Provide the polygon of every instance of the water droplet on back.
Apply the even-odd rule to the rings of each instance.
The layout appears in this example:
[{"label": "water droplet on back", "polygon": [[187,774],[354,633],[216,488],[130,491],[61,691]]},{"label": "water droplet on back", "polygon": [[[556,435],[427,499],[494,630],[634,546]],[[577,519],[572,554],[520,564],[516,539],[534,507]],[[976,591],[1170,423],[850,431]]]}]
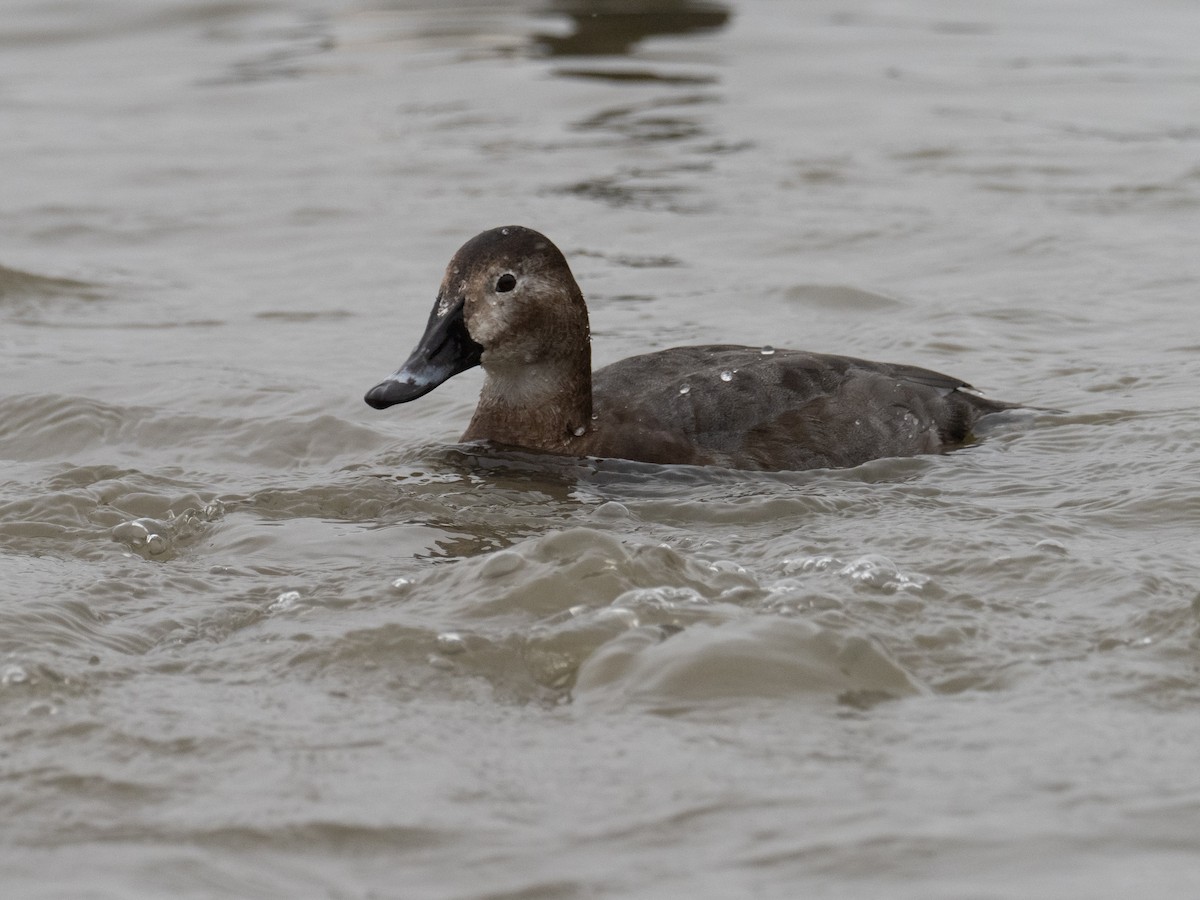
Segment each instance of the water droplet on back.
[{"label": "water droplet on back", "polygon": [[732,381],[733,377],[733,371],[725,370],[720,373],[720,379],[724,382],[728,382]]},{"label": "water droplet on back", "polygon": [[760,354],[764,356],[769,356],[773,355],[776,351],[773,347],[769,345],[764,345],[760,350]]},{"label": "water droplet on back", "polygon": [[573,429],[573,434],[577,437],[583,436],[586,432],[586,426],[581,425]]},{"label": "water droplet on back", "polygon": [[690,385],[686,383],[681,385],[679,389],[679,394],[688,394],[690,391]]}]

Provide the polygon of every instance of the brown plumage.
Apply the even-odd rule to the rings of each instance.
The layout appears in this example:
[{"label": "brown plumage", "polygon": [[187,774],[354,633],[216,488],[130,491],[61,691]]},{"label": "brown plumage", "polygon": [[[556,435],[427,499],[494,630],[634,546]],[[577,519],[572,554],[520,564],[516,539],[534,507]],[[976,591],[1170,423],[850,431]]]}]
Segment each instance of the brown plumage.
[{"label": "brown plumage", "polygon": [[628,358],[591,373],[588,309],[563,254],[543,235],[517,225],[486,231],[465,244],[449,264],[424,335],[403,368],[368,392],[365,401],[377,409],[418,398],[457,373],[481,363],[486,376],[478,405],[463,438],[561,454],[764,470],[789,470],[851,466],[876,458],[941,452],[962,445],[981,416],[1014,406],[975,395],[965,382],[922,368],[791,350],[721,345],[680,347]]}]

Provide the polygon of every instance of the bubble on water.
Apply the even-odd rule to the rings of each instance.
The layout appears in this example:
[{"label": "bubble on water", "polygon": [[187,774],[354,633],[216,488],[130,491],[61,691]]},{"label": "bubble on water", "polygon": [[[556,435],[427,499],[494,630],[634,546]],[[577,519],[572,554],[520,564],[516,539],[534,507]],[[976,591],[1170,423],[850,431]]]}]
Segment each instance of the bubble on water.
[{"label": "bubble on water", "polygon": [[720,379],[724,382],[728,382],[732,381],[733,377],[733,372],[729,370],[725,370],[720,373]]},{"label": "bubble on water", "polygon": [[1050,554],[1066,556],[1068,553],[1067,547],[1061,542],[1053,539],[1044,539],[1039,541],[1034,545],[1034,549]]},{"label": "bubble on water", "polygon": [[685,383],[679,387],[679,393],[685,395],[689,393],[691,389],[689,384]]},{"label": "bubble on water", "polygon": [[15,664],[7,664],[0,671],[0,685],[6,686],[23,684],[29,681],[29,677],[28,673],[22,666]]},{"label": "bubble on water", "polygon": [[111,535],[113,539],[134,549],[138,549],[144,546],[150,534],[149,530],[141,521],[134,520],[118,524],[112,528]]},{"label": "bubble on water", "polygon": [[836,573],[858,583],[890,593],[898,591],[920,592],[930,580],[929,576],[918,573],[907,573],[902,571],[889,559],[880,555],[865,555],[846,564]]},{"label": "bubble on water", "polygon": [[292,590],[281,593],[268,607],[267,611],[271,613],[276,613],[288,611],[294,609],[299,603],[301,596],[299,591]]},{"label": "bubble on water", "polygon": [[634,611],[624,607],[610,607],[598,611],[596,615],[596,620],[604,622],[617,622],[629,629],[636,628],[640,624],[638,616]]},{"label": "bubble on water", "polygon": [[436,637],[435,642],[439,652],[445,655],[454,655],[462,653],[467,650],[467,644],[465,639],[460,633],[449,631],[440,633]]},{"label": "bubble on water", "polygon": [[692,588],[672,586],[659,586],[648,588],[632,588],[619,595],[611,605],[644,610],[649,609],[660,611],[675,611],[682,607],[712,605],[709,600]]},{"label": "bubble on water", "polygon": [[392,588],[398,591],[404,591],[412,585],[411,579],[401,576],[394,579],[391,583]]},{"label": "bubble on water", "polygon": [[181,510],[168,510],[162,518],[141,517],[117,524],[110,531],[111,538],[146,558],[161,557],[169,553],[181,543],[189,540],[201,532],[210,520],[221,517],[224,507],[218,500],[201,510],[191,506]]},{"label": "bubble on water", "polygon": [[598,519],[613,520],[627,519],[630,515],[628,508],[622,503],[615,501],[606,501],[594,509],[592,513],[593,517]]},{"label": "bubble on water", "polygon": [[827,555],[806,556],[783,559],[783,572],[787,575],[793,575],[803,573],[824,571],[836,565],[841,565],[841,560],[835,557]]},{"label": "bubble on water", "polygon": [[522,556],[514,551],[502,550],[494,553],[485,561],[480,570],[481,576],[485,578],[494,578],[507,576],[522,568],[526,564]]},{"label": "bubble on water", "polygon": [[760,350],[760,354],[764,356],[769,356],[773,355],[776,351],[773,347],[769,345],[764,345]]}]

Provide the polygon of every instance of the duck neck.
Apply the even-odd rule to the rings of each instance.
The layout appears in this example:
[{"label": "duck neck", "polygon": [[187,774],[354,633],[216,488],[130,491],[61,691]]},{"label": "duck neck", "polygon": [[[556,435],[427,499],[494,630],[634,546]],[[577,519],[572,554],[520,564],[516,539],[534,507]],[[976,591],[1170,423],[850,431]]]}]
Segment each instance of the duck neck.
[{"label": "duck neck", "polygon": [[475,414],[461,440],[486,440],[501,444],[551,452],[565,452],[585,434],[591,425],[592,400],[590,354],[585,352],[581,361],[578,355],[571,360],[551,359],[510,367],[484,364],[485,380]]}]

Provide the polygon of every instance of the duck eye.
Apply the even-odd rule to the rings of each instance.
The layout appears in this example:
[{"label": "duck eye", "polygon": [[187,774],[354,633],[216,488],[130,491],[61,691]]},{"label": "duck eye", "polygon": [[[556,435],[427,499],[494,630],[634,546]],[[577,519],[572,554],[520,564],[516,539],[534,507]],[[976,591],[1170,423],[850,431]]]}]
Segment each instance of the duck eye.
[{"label": "duck eye", "polygon": [[496,283],[496,292],[508,292],[513,290],[516,285],[516,279],[511,273],[505,273],[499,277]]}]

